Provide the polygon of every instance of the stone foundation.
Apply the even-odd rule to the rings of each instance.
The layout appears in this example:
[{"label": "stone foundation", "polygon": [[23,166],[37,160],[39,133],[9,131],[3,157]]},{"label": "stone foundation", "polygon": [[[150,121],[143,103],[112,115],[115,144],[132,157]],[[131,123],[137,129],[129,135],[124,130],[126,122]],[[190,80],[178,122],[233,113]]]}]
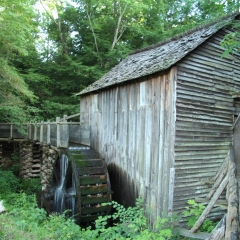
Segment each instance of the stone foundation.
[{"label": "stone foundation", "polygon": [[[19,176],[25,178],[40,177],[41,155],[38,160],[38,162],[40,162],[39,170],[40,171],[36,172],[36,167],[33,167],[33,166],[38,163],[34,162],[33,161],[33,155],[37,150],[36,144],[34,142],[28,141],[23,141],[25,142],[21,142],[19,146],[19,155],[20,169]],[[35,169],[34,170],[34,171],[31,170]],[[36,159],[34,160],[36,161]]]},{"label": "stone foundation", "polygon": [[59,153],[58,149],[53,147],[49,145],[42,145],[37,142],[27,141],[25,141],[20,143],[19,157],[20,165],[20,177],[27,178],[34,178],[41,177],[42,190],[44,191],[45,190],[51,186],[53,177],[53,170],[54,164],[57,159],[59,155]]},{"label": "stone foundation", "polygon": [[44,191],[51,187],[53,178],[53,172],[54,164],[57,159],[59,156],[59,151],[55,148],[51,146],[47,145],[44,145],[43,148],[42,163],[41,170],[41,174],[42,180],[41,178],[42,190]]}]

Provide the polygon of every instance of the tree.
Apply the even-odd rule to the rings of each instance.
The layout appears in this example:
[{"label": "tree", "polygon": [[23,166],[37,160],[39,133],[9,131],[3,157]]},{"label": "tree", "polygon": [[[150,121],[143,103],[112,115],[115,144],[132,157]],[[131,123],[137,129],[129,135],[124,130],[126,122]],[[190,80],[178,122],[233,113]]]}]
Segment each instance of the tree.
[{"label": "tree", "polygon": [[14,66],[13,62],[20,56],[23,56],[28,54],[27,48],[34,45],[33,33],[36,32],[36,25],[34,21],[35,15],[33,9],[34,0],[1,0],[0,17],[0,74],[0,117],[1,121],[5,121],[19,123],[27,120],[27,113],[32,110],[26,106],[25,102],[33,102],[35,99],[33,92],[29,90],[27,85],[18,70]]},{"label": "tree", "polygon": [[[39,39],[45,36],[41,46],[40,57],[41,61],[29,69],[35,69],[35,73],[45,76],[44,84],[46,92],[35,92],[39,98],[37,105],[40,108],[42,117],[51,119],[64,114],[72,114],[78,111],[79,100],[74,95],[90,84],[97,80],[105,73],[123,59],[131,52],[135,50],[161,41],[204,23],[208,23],[217,17],[230,13],[236,6],[228,0],[196,0],[115,0],[111,1],[107,0],[74,0],[70,1],[54,0],[38,0],[42,3],[44,11],[41,15],[40,22],[43,33]],[[32,90],[37,89],[37,82],[42,80],[30,81],[27,77],[27,82]]]}]

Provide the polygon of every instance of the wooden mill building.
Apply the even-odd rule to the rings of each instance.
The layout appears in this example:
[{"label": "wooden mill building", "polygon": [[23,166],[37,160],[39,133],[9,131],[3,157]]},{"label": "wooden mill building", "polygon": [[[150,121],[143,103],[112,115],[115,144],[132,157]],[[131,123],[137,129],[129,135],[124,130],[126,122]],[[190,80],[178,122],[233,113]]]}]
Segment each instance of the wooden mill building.
[{"label": "wooden mill building", "polygon": [[196,29],[178,37],[155,45],[132,54],[122,61],[101,78],[80,93],[81,99],[80,104],[81,122],[91,125],[91,147],[99,151],[107,162],[110,174],[110,178],[115,198],[127,205],[132,205],[138,195],[145,200],[147,210],[151,208],[153,217],[174,211],[181,211],[187,204],[187,200],[196,197],[205,197],[210,189],[204,182],[215,175],[224,159],[233,141],[234,132],[233,127],[236,117],[239,113],[238,94],[240,90],[240,53],[226,58],[221,57],[223,50],[220,43],[225,35],[231,32],[231,25],[232,20],[240,17],[235,15],[213,24]]}]

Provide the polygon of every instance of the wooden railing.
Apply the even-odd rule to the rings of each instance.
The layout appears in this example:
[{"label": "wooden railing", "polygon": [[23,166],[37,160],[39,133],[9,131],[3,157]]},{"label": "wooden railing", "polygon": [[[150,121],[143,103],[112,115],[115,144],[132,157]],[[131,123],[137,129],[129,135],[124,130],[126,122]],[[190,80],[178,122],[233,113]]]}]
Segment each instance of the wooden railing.
[{"label": "wooden railing", "polygon": [[62,148],[66,148],[69,146],[69,142],[77,143],[79,144],[90,145],[90,127],[84,124],[84,125],[79,122],[67,122],[67,118],[68,119],[81,115],[79,114],[75,114],[69,117],[65,115],[63,118],[57,117],[55,122],[49,122],[51,121],[36,123],[28,123],[23,125],[22,129],[25,134],[20,132],[16,126],[12,124],[0,123],[0,139],[30,139],[35,141],[39,141],[41,143],[50,144],[54,146]]}]

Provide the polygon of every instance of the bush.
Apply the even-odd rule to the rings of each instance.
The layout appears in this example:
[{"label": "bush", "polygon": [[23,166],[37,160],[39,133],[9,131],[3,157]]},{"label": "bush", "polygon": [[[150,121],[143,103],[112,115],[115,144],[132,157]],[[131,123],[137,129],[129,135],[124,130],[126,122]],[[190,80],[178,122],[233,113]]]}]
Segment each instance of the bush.
[{"label": "bush", "polygon": [[[193,200],[188,200],[188,202],[189,206],[187,206],[185,211],[182,212],[183,216],[187,217],[187,223],[188,227],[193,227],[196,222],[203,212],[205,208],[206,207],[202,204],[199,204],[197,203]],[[206,232],[210,232],[214,229],[217,224],[208,218],[207,217],[200,228],[201,231]]]},{"label": "bush", "polygon": [[20,182],[18,178],[10,171],[6,171],[0,170],[0,194],[8,194],[13,192],[17,192],[20,188]]},{"label": "bush", "polygon": [[[7,204],[11,204],[11,209],[5,214],[6,218],[10,218],[3,226],[1,235],[4,236],[10,231],[13,237],[6,239],[24,239],[12,234],[14,232],[25,231],[27,237],[30,232],[32,236],[31,239],[50,239],[93,240],[97,239],[102,240],[107,240],[119,239],[117,240],[132,239],[142,240],[149,239],[168,240],[187,239],[178,235],[178,216],[173,215],[172,217],[158,218],[153,229],[148,223],[146,215],[145,217],[142,199],[137,201],[136,207],[132,207],[126,208],[116,202],[101,204],[104,205],[111,205],[116,210],[112,215],[104,216],[100,216],[95,222],[95,228],[93,229],[90,227],[84,229],[75,224],[73,218],[66,218],[66,211],[62,214],[52,214],[47,217],[46,211],[37,207],[35,195],[28,195],[24,193],[12,194]],[[204,208],[201,204],[196,204],[193,200],[189,200],[188,203],[190,205],[183,214],[185,215],[190,227],[194,224],[197,218],[202,212]],[[203,229],[207,226],[207,230],[211,230],[213,226],[211,222],[211,227],[208,225],[203,224]],[[110,218],[114,223],[109,227],[109,222]],[[8,222],[12,222],[10,230]]]},{"label": "bush", "polygon": [[12,208],[13,208],[10,212],[11,216],[12,215],[19,219],[17,220],[16,221],[16,225],[22,230],[31,231],[32,229],[37,227],[45,221],[47,217],[46,216],[46,212],[44,209],[40,208],[37,207],[37,204],[35,195],[26,195],[25,193],[22,193],[18,194],[12,195]]},{"label": "bush", "polygon": [[22,178],[24,179],[21,179],[21,190],[27,194],[33,194],[38,192],[41,191],[41,180],[40,178],[36,178],[26,179]]}]

